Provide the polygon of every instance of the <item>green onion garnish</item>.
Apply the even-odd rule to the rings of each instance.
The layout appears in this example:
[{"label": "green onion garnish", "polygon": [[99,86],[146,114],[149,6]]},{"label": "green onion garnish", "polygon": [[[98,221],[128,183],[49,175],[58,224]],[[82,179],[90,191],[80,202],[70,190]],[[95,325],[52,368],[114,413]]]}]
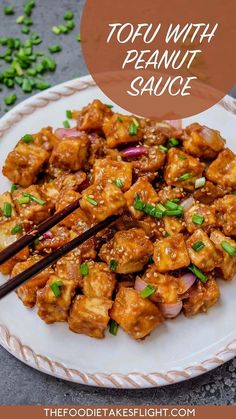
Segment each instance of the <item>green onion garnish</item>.
[{"label": "green onion garnish", "polygon": [[6,96],[4,99],[4,101],[7,106],[11,106],[12,105],[16,102],[17,98],[16,94],[11,94],[13,95]]},{"label": "green onion garnish", "polygon": [[69,10],[65,12],[64,17],[65,20],[72,20],[74,17],[74,13],[70,10]]},{"label": "green onion garnish", "polygon": [[75,26],[75,24],[73,20],[71,20],[67,22],[66,25],[67,29],[69,30],[73,30]]},{"label": "green onion garnish", "polygon": [[156,292],[156,288],[148,284],[140,293],[140,296],[145,299],[146,298],[150,297],[152,295]]},{"label": "green onion garnish", "polygon": [[114,185],[115,184],[117,187],[122,188],[123,188],[124,184],[123,180],[118,178],[112,181]]},{"label": "green onion garnish", "polygon": [[110,109],[114,108],[113,107],[113,105],[111,104],[105,104],[106,107]]},{"label": "green onion garnish", "polygon": [[11,203],[7,202],[4,202],[3,207],[3,215],[6,217],[11,217],[12,213],[12,207]]},{"label": "green onion garnish", "polygon": [[123,119],[119,116],[117,119],[120,123],[123,123]]},{"label": "green onion garnish", "polygon": [[25,18],[23,14],[22,16],[20,16],[16,19],[16,23],[18,24],[22,24],[24,22],[24,18]]},{"label": "green onion garnish", "polygon": [[155,206],[151,204],[149,204],[145,202],[140,199],[138,194],[136,193],[134,197],[134,203],[133,205],[135,209],[143,212],[155,218],[161,219],[163,216],[163,212],[162,212]]},{"label": "green onion garnish", "polygon": [[36,88],[40,90],[44,90],[50,88],[51,86],[51,84],[47,82],[37,82],[35,85]]},{"label": "green onion garnish", "polygon": [[133,118],[132,120],[135,126],[138,127],[139,127],[139,123],[136,118]]},{"label": "green onion garnish", "polygon": [[68,119],[72,119],[72,111],[70,110],[66,110],[66,116]]},{"label": "green onion garnish", "polygon": [[87,264],[88,263],[82,263],[80,267],[80,272],[82,276],[85,276],[89,274],[89,268]]},{"label": "green onion garnish", "polygon": [[61,294],[61,292],[60,287],[63,286],[63,282],[61,281],[56,281],[52,283],[51,282],[50,287],[53,292],[55,296],[55,297],[59,297]]},{"label": "green onion garnish", "polygon": [[174,147],[178,145],[179,145],[179,141],[175,138],[170,138],[167,144],[167,145],[169,148]]},{"label": "green onion garnish", "polygon": [[50,47],[48,47],[49,52],[53,53],[57,53],[61,51],[62,49],[63,48],[59,45],[54,45]]},{"label": "green onion garnish", "polygon": [[182,175],[177,179],[180,181],[184,181],[189,180],[192,176],[192,174],[190,173],[186,173]]},{"label": "green onion garnish", "polygon": [[22,34],[29,34],[30,30],[29,27],[26,26],[21,29]]},{"label": "green onion garnish", "polygon": [[70,124],[68,120],[64,120],[66,121],[63,121],[63,126],[66,128],[70,128]]},{"label": "green onion garnish", "polygon": [[165,154],[168,150],[168,148],[162,145],[159,146],[160,151],[164,152]]},{"label": "green onion garnish", "polygon": [[129,129],[129,133],[132,137],[133,136],[137,135],[138,129],[137,125],[133,122],[133,123],[130,124]]},{"label": "green onion garnish", "polygon": [[61,31],[59,27],[57,26],[53,26],[52,28],[52,32],[57,35],[61,34]]},{"label": "green onion garnish", "polygon": [[179,154],[178,157],[180,160],[187,160],[187,157],[182,154]]},{"label": "green onion garnish", "polygon": [[183,210],[179,208],[178,209],[168,210],[166,210],[165,214],[166,216],[170,216],[181,217],[183,214]]},{"label": "green onion garnish", "polygon": [[12,193],[19,188],[18,187],[16,184],[12,184],[10,191]]},{"label": "green onion garnish", "polygon": [[198,241],[196,242],[192,245],[192,249],[196,251],[197,252],[201,251],[205,246],[205,245],[202,241]]},{"label": "green onion garnish", "polygon": [[29,193],[25,192],[23,192],[23,197],[29,198],[30,200],[35,202],[42,206],[46,204],[46,201],[44,201],[41,199]]},{"label": "green onion garnish", "polygon": [[22,141],[26,142],[24,143],[29,143],[34,142],[34,139],[32,135],[30,134],[26,134],[21,138],[22,140]]},{"label": "green onion garnish", "polygon": [[12,6],[5,6],[3,10],[5,15],[13,15],[14,14],[14,10]]},{"label": "green onion garnish", "polygon": [[205,221],[204,216],[195,214],[195,215],[192,216],[192,222],[198,225],[202,225],[204,222]]},{"label": "green onion garnish", "polygon": [[164,203],[165,207],[171,210],[179,209],[179,205],[176,203],[172,201],[168,201]]},{"label": "green onion garnish", "polygon": [[18,224],[19,225],[14,225],[16,226],[12,228],[11,233],[12,235],[16,235],[17,233],[21,233],[23,231],[23,227],[22,226]]},{"label": "green onion garnish", "polygon": [[118,262],[116,260],[112,259],[109,264],[109,268],[111,272],[115,272],[117,268]]},{"label": "green onion garnish", "polygon": [[206,178],[204,177],[200,177],[202,178],[196,179],[195,184],[195,189],[196,189],[200,188],[204,186],[206,182]]},{"label": "green onion garnish", "polygon": [[164,237],[166,238],[170,236],[170,235],[166,230],[163,234]]},{"label": "green onion garnish", "polygon": [[81,35],[79,34],[77,34],[75,38],[78,42],[81,42]]},{"label": "green onion garnish", "polygon": [[154,262],[153,258],[151,255],[148,260],[148,264],[153,264]]},{"label": "green onion garnish", "polygon": [[20,205],[28,204],[30,202],[30,198],[28,197],[21,197],[17,199]]},{"label": "green onion garnish", "polygon": [[203,272],[194,265],[189,266],[188,268],[201,282],[205,283],[207,282],[207,278]]},{"label": "green onion garnish", "polygon": [[96,206],[98,205],[97,201],[90,196],[87,196],[86,199],[91,205]]},{"label": "green onion garnish", "polygon": [[115,336],[117,335],[118,329],[119,328],[118,324],[113,320],[110,321],[109,330],[110,334],[114,335]]},{"label": "green onion garnish", "polygon": [[231,244],[226,241],[222,241],[221,243],[221,247],[227,252],[229,256],[236,256],[236,247],[232,246]]},{"label": "green onion garnish", "polygon": [[166,208],[161,204],[160,203],[156,205],[156,209],[162,213],[164,216],[165,211],[166,213]]}]

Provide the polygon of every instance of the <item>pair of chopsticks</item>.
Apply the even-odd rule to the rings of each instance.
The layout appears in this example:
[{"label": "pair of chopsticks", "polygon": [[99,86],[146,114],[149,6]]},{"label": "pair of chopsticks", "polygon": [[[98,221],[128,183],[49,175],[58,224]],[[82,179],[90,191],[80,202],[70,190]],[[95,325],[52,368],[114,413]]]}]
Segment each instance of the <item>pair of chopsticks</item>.
[{"label": "pair of chopsticks", "polygon": [[[53,264],[59,259],[107,227],[112,223],[118,219],[119,215],[113,215],[97,224],[52,253],[29,268],[19,274],[1,286],[0,287],[0,299],[2,298],[25,282],[45,269],[49,266]],[[0,265],[8,260],[24,248],[32,243],[74,211],[79,208],[80,205],[79,200],[77,200],[37,226],[36,228],[20,238],[5,249],[0,254]]]}]

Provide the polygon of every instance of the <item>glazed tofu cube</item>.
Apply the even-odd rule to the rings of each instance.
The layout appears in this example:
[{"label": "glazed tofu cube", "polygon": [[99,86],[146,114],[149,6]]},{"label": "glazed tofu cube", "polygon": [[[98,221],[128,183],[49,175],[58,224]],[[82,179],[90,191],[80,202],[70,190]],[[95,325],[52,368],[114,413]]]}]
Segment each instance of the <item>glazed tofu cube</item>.
[{"label": "glazed tofu cube", "polygon": [[95,298],[101,298],[112,299],[112,295],[116,285],[116,277],[114,273],[109,271],[107,264],[100,262],[95,262],[91,261],[87,263],[88,269],[88,274],[84,276],[83,287],[83,293],[86,297]]},{"label": "glazed tofu cube", "polygon": [[207,179],[226,188],[236,188],[236,157],[234,153],[229,149],[224,149],[218,156],[216,160],[214,160],[208,168],[206,172]]},{"label": "glazed tofu cube", "polygon": [[[16,220],[13,219],[8,221],[2,222],[0,224],[0,251],[4,250],[7,247],[13,243],[20,238],[21,234],[13,234],[12,231],[15,226],[20,223]],[[29,255],[29,249],[30,248],[26,247],[10,259],[1,265],[0,266],[0,270],[3,274],[8,275],[10,274],[15,264],[21,261],[27,260],[27,259]]]},{"label": "glazed tofu cube", "polygon": [[103,130],[105,134],[107,141],[107,146],[110,148],[115,148],[120,145],[130,143],[136,143],[140,141],[143,136],[143,132],[139,121],[131,116],[115,114],[113,116],[105,121],[103,125]]},{"label": "glazed tofu cube", "polygon": [[[35,305],[36,299],[37,291],[45,286],[49,278],[49,276],[53,274],[52,268],[48,268],[39,274],[26,282],[18,288],[16,292],[18,296],[26,307],[31,308]],[[29,257],[26,261],[17,263],[14,267],[12,271],[11,276],[13,277],[19,274],[32,266],[41,260],[42,258],[36,255]]]},{"label": "glazed tofu cube", "polygon": [[58,261],[55,266],[55,273],[58,277],[73,281],[75,285],[80,287],[81,288],[82,288],[83,282],[82,276],[80,271],[81,259],[81,251],[78,247],[76,249],[72,251],[65,256],[58,260]]},{"label": "glazed tofu cube", "polygon": [[99,339],[104,338],[105,331],[109,322],[110,318],[108,313],[112,306],[113,302],[104,298],[89,298],[85,296],[78,295],[73,302],[68,319],[68,323],[70,330],[76,333],[82,334]]},{"label": "glazed tofu cube", "polygon": [[69,205],[78,200],[81,198],[81,194],[73,190],[67,190],[62,194],[64,195],[60,196],[56,203],[55,208],[56,208],[56,212],[58,212],[60,211]]},{"label": "glazed tofu cube", "polygon": [[236,256],[232,256],[228,253],[226,251],[222,246],[223,245],[225,241],[227,243],[234,248],[236,248],[236,241],[224,235],[221,231],[217,230],[214,230],[211,234],[210,238],[211,240],[214,244],[216,248],[220,253],[222,257],[222,261],[219,266],[222,275],[224,280],[228,281],[232,280],[236,272]]},{"label": "glazed tofu cube", "polygon": [[232,236],[231,235],[235,236],[236,234],[236,195],[227,195],[222,198],[217,200],[215,203],[216,210],[217,214],[217,219],[219,224],[223,229],[224,234]]},{"label": "glazed tofu cube", "polygon": [[[79,188],[81,184],[85,182],[87,177],[85,173],[81,171],[74,173],[67,174],[69,173],[60,174],[57,178],[50,182],[42,184],[42,190],[49,200],[53,202],[53,204],[60,203],[62,196],[65,206],[68,198],[70,201],[70,194],[68,197],[67,193],[74,192],[73,197],[77,198],[76,192]],[[56,207],[57,211],[59,209]],[[62,205],[61,208],[62,210]]]},{"label": "glazed tofu cube", "polygon": [[[10,193],[8,192],[6,192],[1,195],[0,196],[0,219],[1,221],[5,221],[9,219],[9,218],[13,218],[16,217],[16,213],[14,204]],[[11,215],[7,216],[9,217],[4,216],[4,207],[7,205],[5,204],[10,204],[11,211]]]},{"label": "glazed tofu cube", "polygon": [[[34,224],[38,224],[50,216],[54,206],[47,198],[42,191],[41,186],[33,185],[28,188],[23,190],[18,190],[14,191],[13,196],[13,200],[17,211],[20,216],[24,222],[30,221],[34,223]],[[28,198],[28,202],[22,204],[24,198]]]},{"label": "glazed tofu cube", "polygon": [[207,231],[214,227],[216,224],[216,214],[214,206],[210,206],[198,203],[195,203],[189,210],[185,211],[184,216],[187,229],[190,233],[192,233],[196,230],[200,228]]},{"label": "glazed tofu cube", "polygon": [[179,233],[185,230],[185,224],[183,220],[176,217],[170,216],[165,216],[164,218],[163,216],[164,226],[164,232],[168,233],[170,235],[174,235]]},{"label": "glazed tofu cube", "polygon": [[101,131],[105,120],[113,115],[113,113],[109,107],[101,102],[100,100],[94,100],[92,103],[82,109],[82,111],[78,113],[77,118],[77,129],[83,131]]},{"label": "glazed tofu cube", "polygon": [[[202,270],[206,272],[212,271],[214,269],[220,264],[221,257],[219,253],[216,249],[214,244],[203,230],[199,229],[194,232],[186,242],[187,247],[190,258],[192,263]],[[200,248],[200,243],[202,248],[199,250],[198,245]]]},{"label": "glazed tofu cube", "polygon": [[50,159],[50,164],[61,169],[66,170],[77,171],[84,167],[86,161],[89,142],[88,138],[86,134],[82,134],[77,137],[67,138],[60,140],[54,147]]},{"label": "glazed tofu cube", "polygon": [[137,226],[143,229],[148,237],[149,238],[153,240],[153,239],[162,238],[165,233],[165,231],[163,219],[159,220],[150,216],[147,216],[142,219],[137,221],[135,225],[131,226],[133,227],[137,227]]},{"label": "glazed tofu cube", "polygon": [[163,167],[165,162],[166,156],[166,154],[160,150],[161,149],[157,146],[153,146],[151,147],[147,147],[147,153],[137,159],[137,158],[132,161],[132,164],[134,168],[134,172],[138,175],[142,176],[141,175],[148,172],[153,172],[157,173],[157,171]]},{"label": "glazed tofu cube", "polygon": [[145,214],[144,213],[140,211],[135,209],[134,206],[135,197],[138,195],[139,198],[146,203],[154,205],[158,202],[158,198],[157,194],[155,190],[152,186],[150,182],[145,178],[147,177],[140,177],[124,195],[125,199],[126,199],[127,205],[131,214],[134,218],[139,219],[143,218]]},{"label": "glazed tofu cube", "polygon": [[216,199],[224,196],[227,192],[227,190],[219,185],[216,185],[209,181],[206,181],[205,185],[201,188],[197,189],[193,194],[193,197],[198,201],[204,204],[209,205],[213,203]]},{"label": "glazed tofu cube", "polygon": [[54,135],[52,127],[44,127],[46,128],[42,128],[37,134],[33,134],[34,142],[35,144],[39,146],[45,150],[49,152],[51,152],[55,144],[57,144],[58,140],[58,138]]},{"label": "glazed tofu cube", "polygon": [[196,157],[208,159],[214,159],[218,154],[223,149],[225,144],[225,140],[221,136],[219,132],[203,125],[203,126],[197,123],[193,123],[185,129],[185,132],[183,142],[184,148],[186,152]]},{"label": "glazed tofu cube", "polygon": [[178,128],[171,125],[166,122],[160,122],[153,119],[148,119],[150,120],[145,120],[144,129],[144,140],[145,144],[150,145],[164,145],[169,138],[180,138],[183,133],[181,127],[182,125],[181,120]]},{"label": "glazed tofu cube", "polygon": [[181,288],[181,284],[177,278],[168,274],[161,274],[157,269],[154,264],[147,269],[141,279],[148,285],[148,284],[156,288],[156,292],[152,296],[155,297],[155,301],[159,303],[170,304],[174,304],[180,301]]},{"label": "glazed tofu cube", "polygon": [[27,187],[36,182],[37,177],[43,166],[48,160],[50,155],[47,151],[33,143],[25,143],[24,141],[20,141],[12,152],[9,153],[2,170],[4,176],[5,176],[11,181],[23,187]]},{"label": "glazed tofu cube", "polygon": [[[66,218],[63,222],[67,227],[72,228],[71,233],[72,234],[71,239],[72,239],[81,234],[87,230],[92,227],[92,225],[91,221],[84,211],[80,208],[72,213],[70,216]],[[92,237],[81,245],[80,244],[79,248],[81,252],[81,256],[82,260],[93,259],[95,259],[97,253],[96,252],[95,246],[96,242],[96,238]]]},{"label": "glazed tofu cube", "polygon": [[145,232],[141,229],[136,229],[134,228],[129,230],[117,232],[112,239],[101,247],[99,254],[100,258],[110,266],[115,265],[114,269],[117,273],[124,274],[140,271],[147,263],[149,258],[152,254],[153,250],[153,246],[151,241],[146,237]]},{"label": "glazed tofu cube", "polygon": [[119,187],[118,187],[112,183],[108,182],[104,183],[94,184],[82,192],[81,207],[93,220],[101,221],[112,215],[121,213],[126,203],[124,196]]},{"label": "glazed tofu cube", "polygon": [[215,305],[218,301],[220,297],[220,291],[217,283],[214,278],[210,276],[206,284],[204,284],[200,281],[196,281],[194,285],[190,289],[188,292],[188,297],[183,300],[183,306],[184,314],[188,317],[195,315],[199,313],[207,312],[209,308]]},{"label": "glazed tofu cube", "polygon": [[185,242],[182,234],[176,234],[158,241],[154,245],[154,251],[153,258],[158,271],[162,273],[186,267],[190,264],[190,261]]},{"label": "glazed tofu cube", "polygon": [[72,280],[68,280],[64,278],[61,278],[55,275],[51,275],[45,287],[37,291],[37,295],[36,304],[38,308],[38,314],[40,318],[48,324],[56,322],[62,322],[67,320],[69,308],[71,304],[72,298],[74,297],[76,286],[75,282]]},{"label": "glazed tofu cube", "polygon": [[167,200],[168,201],[176,199],[180,199],[185,198],[186,194],[186,192],[184,192],[183,188],[178,187],[164,186],[158,192],[158,202],[160,202],[164,204]]},{"label": "glazed tofu cube", "polygon": [[188,191],[192,191],[195,187],[195,183],[196,179],[202,177],[202,175],[205,165],[196,158],[189,155],[178,149],[173,147],[168,151],[167,158],[167,164],[164,171],[164,178],[167,184],[168,185],[180,187]]},{"label": "glazed tofu cube", "polygon": [[110,180],[123,191],[127,190],[131,187],[132,183],[132,164],[126,162],[118,161],[107,158],[108,159],[96,159],[93,168],[93,182],[98,184],[104,181]]},{"label": "glazed tofu cube", "polygon": [[162,315],[157,306],[149,300],[141,297],[139,292],[131,288],[121,287],[118,292],[114,303],[110,313],[111,318],[115,321],[132,337],[137,340],[142,339],[148,335],[158,326],[162,323],[163,319]]},{"label": "glazed tofu cube", "polygon": [[51,230],[47,232],[36,242],[35,247],[38,252],[43,253],[51,253],[52,251],[57,249],[61,247],[67,243],[71,240],[71,234],[69,230],[65,227],[64,226],[56,225],[56,226],[51,229]]}]

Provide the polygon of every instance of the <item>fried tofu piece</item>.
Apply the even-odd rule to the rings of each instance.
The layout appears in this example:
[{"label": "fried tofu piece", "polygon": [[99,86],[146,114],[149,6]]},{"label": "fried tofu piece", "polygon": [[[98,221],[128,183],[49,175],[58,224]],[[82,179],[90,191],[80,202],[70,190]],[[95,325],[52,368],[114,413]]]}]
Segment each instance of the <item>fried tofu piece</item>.
[{"label": "fried tofu piece", "polygon": [[131,288],[121,287],[118,292],[116,296],[115,301],[112,308],[110,312],[110,317],[115,321],[132,337],[137,340],[142,339],[148,335],[158,326],[162,323],[163,319],[162,315],[160,311],[156,305],[149,300],[141,297],[139,292]]},{"label": "fried tofu piece", "polygon": [[[6,192],[1,195],[0,196],[0,219],[1,221],[5,221],[9,219],[10,218],[12,218],[16,217],[17,214],[16,213],[15,207],[13,202],[11,194],[8,192]],[[5,217],[3,213],[4,211],[4,207],[5,203],[6,203],[10,204],[11,208],[11,213],[10,217]]]},{"label": "fried tofu piece", "polygon": [[108,267],[106,263],[89,261],[87,264],[89,272],[88,274],[84,276],[83,283],[83,293],[86,297],[93,298],[105,298],[109,300],[112,300],[112,295],[116,285],[116,277],[115,273],[109,271]]},{"label": "fried tofu piece", "polygon": [[[36,300],[37,291],[45,286],[49,278],[49,276],[53,274],[53,268],[47,268],[36,276],[26,282],[17,289],[16,292],[18,296],[26,307],[31,308],[35,306]],[[19,274],[32,266],[38,262],[43,258],[37,255],[30,256],[26,261],[17,263],[12,270],[11,277],[13,277]]]},{"label": "fried tofu piece", "polygon": [[[192,233],[196,230],[200,228],[207,231],[216,226],[217,222],[216,218],[216,214],[214,206],[210,206],[198,203],[195,203],[191,208],[186,211],[185,210],[184,216],[187,229],[190,232],[188,233]],[[202,221],[202,225],[200,218],[199,220],[199,224],[195,222],[197,221],[196,216],[198,216],[203,217]]]},{"label": "fried tofu piece", "polygon": [[175,199],[180,199],[185,198],[186,193],[183,189],[182,187],[178,187],[164,186],[159,190],[157,194],[158,196],[158,202],[164,203],[167,201]]},{"label": "fried tofu piece", "polygon": [[[104,181],[110,180],[118,186],[122,191],[126,191],[131,187],[132,183],[132,164],[126,162],[113,160],[108,158],[104,159],[96,159],[93,168],[93,182],[97,184]],[[118,185],[120,181],[120,186]]]},{"label": "fried tofu piece", "polygon": [[178,278],[175,277],[168,274],[162,274],[158,272],[157,267],[153,264],[147,269],[141,279],[148,285],[148,284],[156,288],[156,292],[152,295],[155,297],[155,301],[166,304],[174,304],[180,301],[181,285]]},{"label": "fried tofu piece", "polygon": [[[12,234],[12,229],[18,224],[17,220],[13,219],[10,220],[2,222],[0,222],[0,251],[4,250],[7,247],[13,243],[20,238],[21,234]],[[29,249],[30,248],[26,247],[19,252],[14,256],[0,266],[0,272],[1,272],[5,275],[9,275],[11,272],[16,263],[27,260],[27,259],[29,255]]]},{"label": "fried tofu piece", "polygon": [[208,280],[204,285],[201,281],[196,281],[194,285],[190,289],[188,292],[188,297],[183,300],[183,309],[185,316],[189,317],[201,313],[206,312],[213,306],[217,303],[220,297],[220,290],[218,285],[214,278],[210,276]]},{"label": "fried tofu piece", "polygon": [[115,234],[113,238],[102,246],[99,253],[100,258],[104,261],[110,266],[111,262],[114,261],[116,265],[115,271],[120,274],[125,274],[140,271],[147,263],[153,251],[153,245],[151,241],[146,237],[145,233],[142,229],[135,228],[128,230],[124,231],[120,231]]},{"label": "fried tofu piece", "polygon": [[164,166],[166,155],[164,152],[162,152],[158,146],[154,146],[150,147],[147,147],[147,154],[133,160],[132,163],[134,170],[135,173],[140,176],[145,173],[150,172],[156,172]]},{"label": "fried tofu piece", "polygon": [[76,115],[77,117],[77,129],[83,131],[101,131],[105,120],[113,115],[113,113],[109,107],[101,102],[100,100],[94,100],[92,103],[85,107]]},{"label": "fried tofu piece", "polygon": [[[72,239],[81,234],[87,230],[92,227],[93,224],[92,224],[91,220],[81,208],[79,208],[63,221],[62,224],[68,226],[66,227],[72,228],[71,233],[72,234],[71,239]],[[97,253],[95,248],[96,242],[96,238],[92,237],[81,245],[80,244],[79,248],[81,252],[81,256],[82,260],[93,259],[95,259]]]},{"label": "fried tofu piece", "polygon": [[172,216],[165,216],[164,218],[163,216],[164,226],[164,230],[170,235],[174,235],[179,233],[185,230],[185,225],[184,221],[180,218],[179,218]]},{"label": "fried tofu piece", "polygon": [[140,199],[146,203],[153,204],[157,203],[158,199],[157,194],[155,190],[152,186],[150,182],[145,178],[147,177],[140,177],[131,187],[124,195],[125,198],[127,203],[128,208],[131,214],[134,218],[139,219],[143,218],[145,214],[144,213],[140,211],[135,209],[134,206],[135,196],[138,195]]},{"label": "fried tofu piece", "polygon": [[79,187],[85,182],[87,177],[85,172],[80,171],[73,173],[61,173],[57,178],[50,182],[42,184],[42,190],[43,192],[53,203],[54,204],[62,198],[62,196],[68,192],[74,191],[74,192],[78,191]]},{"label": "fried tofu piece", "polygon": [[[76,287],[76,283],[72,280],[61,278],[55,275],[51,275],[45,287],[37,291],[36,304],[38,308],[38,315],[45,323],[50,324],[56,322],[62,322],[67,321],[69,309],[72,300],[74,296]],[[55,283],[60,285],[58,285],[60,295],[56,296],[52,289]]]},{"label": "fried tofu piece", "polygon": [[51,229],[51,230],[47,232],[36,242],[35,247],[38,252],[50,253],[55,250],[61,247],[67,243],[71,240],[71,234],[69,230],[65,227],[64,226],[56,225],[56,226]]},{"label": "fried tofu piece", "polygon": [[103,125],[103,130],[105,134],[107,142],[107,146],[110,148],[115,148],[120,145],[125,144],[132,143],[136,143],[140,141],[143,136],[143,132],[140,124],[138,120],[133,118],[132,116],[122,115],[116,113],[110,118],[105,121]]},{"label": "fried tofu piece", "polygon": [[105,332],[110,318],[108,313],[112,306],[113,302],[110,300],[103,298],[90,298],[83,295],[78,295],[74,300],[69,314],[68,323],[70,330],[76,333],[82,334],[99,339],[104,338]]},{"label": "fried tofu piece", "polygon": [[154,250],[153,259],[158,271],[163,273],[186,267],[190,264],[190,261],[186,246],[183,235],[181,233],[174,235],[169,237],[165,238],[154,243]]},{"label": "fried tofu piece", "polygon": [[79,170],[85,166],[88,150],[89,144],[89,140],[86,134],[77,135],[78,137],[65,138],[61,140],[54,146],[50,159],[50,164],[61,169],[75,171]]},{"label": "fried tofu piece", "polygon": [[120,188],[113,184],[114,183],[106,182],[104,183],[94,184],[82,192],[81,207],[85,212],[91,216],[93,220],[101,221],[112,215],[121,213],[126,203],[124,196]]},{"label": "fried tofu piece", "polygon": [[167,163],[164,170],[164,178],[167,184],[167,185],[180,187],[188,191],[193,191],[195,187],[195,183],[196,179],[201,177],[205,167],[204,163],[200,162],[200,160],[185,153],[177,148],[174,147],[168,150],[167,157]]},{"label": "fried tofu piece", "polygon": [[207,179],[225,188],[236,188],[236,157],[234,153],[229,149],[224,149],[218,156],[210,165],[206,171],[206,175]]},{"label": "fried tofu piece", "polygon": [[[39,185],[33,185],[23,190],[18,190],[14,191],[13,196],[13,200],[17,211],[21,218],[25,222],[30,221],[34,223],[34,224],[38,224],[50,216],[54,206],[42,191]],[[25,193],[31,195],[31,197],[28,196],[29,202],[22,205],[19,200],[25,197],[24,195]],[[40,199],[41,203],[36,202],[35,199]]]},{"label": "fried tofu piece", "polygon": [[160,220],[150,216],[144,216],[146,217],[140,220],[137,220],[136,225],[132,227],[137,227],[137,226],[143,229],[148,237],[153,240],[153,239],[162,238],[165,233],[165,229],[163,219],[160,219]]},{"label": "fried tofu piece", "polygon": [[217,218],[219,224],[223,229],[224,234],[227,235],[231,236],[231,235],[235,236],[236,234],[236,195],[227,195],[222,198],[218,199],[215,203]]},{"label": "fried tofu piece", "polygon": [[83,284],[83,279],[80,271],[81,261],[81,252],[80,248],[76,248],[76,249],[72,251],[65,256],[59,259],[56,264],[55,267],[55,273],[58,277],[73,281],[76,285],[82,288]]},{"label": "fried tofu piece", "polygon": [[42,169],[44,165],[48,160],[50,155],[48,151],[37,145],[33,142],[29,143],[25,143],[22,139],[16,146],[8,155],[2,170],[3,175],[7,177],[10,181],[23,187],[28,187],[32,184],[36,182],[38,175]]},{"label": "fried tofu piece", "polygon": [[211,240],[214,244],[216,248],[220,253],[222,257],[222,262],[218,265],[224,280],[228,281],[232,280],[236,272],[236,256],[231,256],[226,252],[222,246],[222,243],[225,242],[229,243],[232,247],[236,248],[236,241],[224,235],[221,231],[217,230],[214,230],[211,234],[210,238]]},{"label": "fried tofu piece", "polygon": [[204,204],[209,205],[213,203],[216,199],[224,196],[227,192],[227,190],[219,185],[216,185],[209,181],[206,181],[205,185],[201,188],[197,189],[193,194],[194,199]]},{"label": "fried tofu piece", "polygon": [[[207,234],[203,230],[199,229],[194,232],[186,242],[187,247],[190,258],[192,263],[205,272],[211,271],[219,265],[221,260],[221,256],[217,250],[213,242],[209,238]],[[194,244],[199,243],[200,242],[205,246],[199,251],[193,249]]]},{"label": "fried tofu piece", "polygon": [[51,152],[55,144],[57,144],[58,140],[58,139],[53,132],[53,131],[52,127],[44,127],[37,133],[32,135],[34,139],[34,143],[39,146],[45,150],[49,152]]},{"label": "fried tofu piece", "polygon": [[173,131],[172,127],[166,123],[159,122],[154,120],[147,120],[146,122],[145,120],[143,140],[144,139],[145,144],[150,146],[157,145],[164,145],[166,142],[168,138],[175,137],[175,133],[171,131]]},{"label": "fried tofu piece", "polygon": [[186,152],[196,157],[207,159],[214,159],[218,154],[223,149],[225,144],[225,140],[223,139],[218,131],[197,123],[194,123],[187,127],[186,126],[185,132],[183,138],[183,145]]},{"label": "fried tofu piece", "polygon": [[63,193],[63,194],[57,201],[55,207],[57,213],[69,205],[75,202],[81,198],[81,194],[75,191],[71,190],[68,190]]}]

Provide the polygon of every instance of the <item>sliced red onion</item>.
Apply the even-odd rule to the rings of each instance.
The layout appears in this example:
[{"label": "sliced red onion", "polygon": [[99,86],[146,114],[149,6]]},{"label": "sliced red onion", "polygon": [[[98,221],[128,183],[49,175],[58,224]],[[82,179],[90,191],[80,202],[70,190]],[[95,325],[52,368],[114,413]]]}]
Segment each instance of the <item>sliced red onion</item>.
[{"label": "sliced red onion", "polygon": [[42,236],[44,240],[45,239],[46,241],[46,239],[50,239],[54,236],[53,235],[51,231],[47,231],[49,232],[45,232]]},{"label": "sliced red onion", "polygon": [[[144,281],[138,276],[137,276],[135,281],[134,288],[136,290],[140,292],[144,290],[147,286],[148,284]],[[149,299],[153,301],[153,302],[157,302],[161,300],[154,294],[150,296]]]},{"label": "sliced red onion", "polygon": [[179,120],[168,120],[164,121],[166,122],[172,126],[173,127],[178,129],[182,129],[182,121],[181,119]]},{"label": "sliced red onion", "polygon": [[138,146],[136,147],[130,147],[122,151],[122,156],[125,157],[138,157],[142,155],[144,155],[148,153],[148,148],[143,146]]},{"label": "sliced red onion", "polygon": [[73,137],[77,137],[81,136],[81,132],[77,130],[74,128],[59,128],[55,130],[55,135],[60,139]]},{"label": "sliced red onion", "polygon": [[179,280],[181,287],[181,294],[183,294],[189,290],[194,283],[196,279],[196,277],[195,275],[191,273],[186,273],[188,274],[183,275]]},{"label": "sliced red onion", "polygon": [[181,205],[184,209],[186,211],[190,209],[194,203],[195,202],[193,197],[190,197],[185,200],[181,202]]},{"label": "sliced red onion", "polygon": [[183,304],[181,300],[180,302],[167,304],[168,303],[159,303],[158,305],[162,313],[165,318],[173,318],[177,317],[181,310],[183,306]]},{"label": "sliced red onion", "polygon": [[221,150],[224,145],[225,141],[220,135],[221,134],[217,131],[209,128],[210,127],[203,126],[201,132],[201,134],[204,139],[213,150],[216,151],[216,152]]}]

